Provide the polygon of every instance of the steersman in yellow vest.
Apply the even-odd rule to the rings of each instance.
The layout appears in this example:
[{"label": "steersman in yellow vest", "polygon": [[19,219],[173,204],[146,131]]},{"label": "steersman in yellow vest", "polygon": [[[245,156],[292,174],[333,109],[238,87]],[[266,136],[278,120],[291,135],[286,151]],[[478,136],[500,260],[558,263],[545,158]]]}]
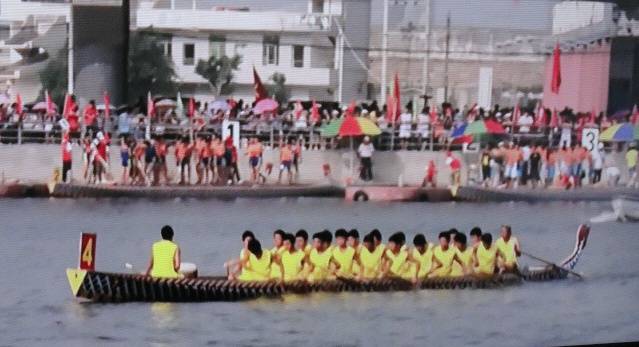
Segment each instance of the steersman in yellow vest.
[{"label": "steersman in yellow vest", "polygon": [[155,278],[178,278],[182,276],[178,273],[181,261],[180,256],[180,248],[172,241],[174,232],[171,226],[165,225],[161,230],[161,235],[163,240],[153,243],[151,260],[146,272],[147,277],[150,275]]},{"label": "steersman in yellow vest", "polygon": [[516,237],[512,236],[512,232],[511,227],[507,225],[503,225],[500,232],[502,236],[496,241],[496,246],[500,251],[503,255],[503,262],[504,263],[500,264],[501,271],[517,271],[517,257],[521,256],[521,254],[519,242]]}]

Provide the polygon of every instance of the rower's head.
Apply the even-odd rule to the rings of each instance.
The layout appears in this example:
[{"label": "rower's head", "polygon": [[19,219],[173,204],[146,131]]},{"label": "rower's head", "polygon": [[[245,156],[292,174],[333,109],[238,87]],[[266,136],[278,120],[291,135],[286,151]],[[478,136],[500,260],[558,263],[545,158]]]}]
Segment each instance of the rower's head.
[{"label": "rower's head", "polygon": [[312,237],[312,247],[316,249],[321,250],[322,248],[322,236],[321,232],[317,232],[319,233],[314,233]]},{"label": "rower's head", "polygon": [[300,229],[295,235],[295,245],[296,249],[304,250],[305,247],[308,241],[308,234],[305,229]]},{"label": "rower's head", "polygon": [[508,225],[502,225],[501,227],[500,234],[501,232],[501,237],[507,240],[510,238],[511,234],[511,227]]},{"label": "rower's head", "polygon": [[451,228],[448,232],[448,233],[450,237],[449,242],[452,242],[454,244],[456,236],[459,232],[456,228]]},{"label": "rower's head", "polygon": [[367,234],[369,235],[364,236],[363,241],[363,246],[368,249],[369,252],[373,252],[375,249],[375,243],[374,238],[371,234]]},{"label": "rower's head", "polygon": [[330,231],[325,229],[321,233],[321,238],[323,249],[327,249],[331,244],[333,240],[333,235]]},{"label": "rower's head", "polygon": [[443,248],[447,248],[449,245],[450,240],[450,236],[449,232],[443,231],[444,232],[440,232],[438,237],[439,241],[439,245]]},{"label": "rower's head", "polygon": [[283,240],[285,233],[283,230],[279,229],[277,229],[273,234],[274,247],[278,248],[282,246]]},{"label": "rower's head", "polygon": [[396,232],[389,237],[388,242],[388,248],[393,252],[398,252],[405,242],[405,236],[403,232]]},{"label": "rower's head", "polygon": [[486,249],[490,248],[490,247],[492,243],[492,235],[489,233],[485,233],[481,235],[481,240],[483,244]]},{"label": "rower's head", "polygon": [[246,230],[242,235],[242,240],[245,246],[248,246],[248,242],[252,239],[256,239],[252,231]]},{"label": "rower's head", "polygon": [[422,234],[418,234],[414,237],[413,242],[413,244],[418,251],[422,253],[423,253],[426,247],[427,243],[427,241],[424,235]]},{"label": "rower's head", "polygon": [[375,246],[376,247],[380,245],[382,240],[382,237],[381,232],[377,229],[373,229],[370,233],[370,234],[373,239]]},{"label": "rower's head", "polygon": [[340,228],[342,229],[337,229],[335,232],[335,237],[336,243],[338,247],[345,247],[348,236],[348,232],[344,229]]},{"label": "rower's head", "polygon": [[357,229],[351,229],[348,233],[348,245],[355,248],[356,247],[358,246],[360,237],[359,233]]},{"label": "rower's head", "polygon": [[470,234],[471,241],[473,245],[477,244],[482,241],[481,240],[482,231],[481,228],[477,227],[475,227],[471,229]]},{"label": "rower's head", "polygon": [[249,242],[247,247],[250,253],[254,254],[257,258],[261,258],[263,252],[262,249],[261,244],[257,239],[253,238]]},{"label": "rower's head", "polygon": [[463,250],[466,248],[467,242],[467,238],[465,234],[463,233],[458,233],[455,238],[455,246],[461,250]]},{"label": "rower's head", "polygon": [[166,225],[162,227],[161,231],[161,235],[163,240],[167,240],[172,241],[174,234],[173,228],[171,226],[167,225]]},{"label": "rower's head", "polygon": [[287,234],[289,233],[285,234],[283,244],[284,249],[291,252],[295,250],[295,236],[292,234]]}]

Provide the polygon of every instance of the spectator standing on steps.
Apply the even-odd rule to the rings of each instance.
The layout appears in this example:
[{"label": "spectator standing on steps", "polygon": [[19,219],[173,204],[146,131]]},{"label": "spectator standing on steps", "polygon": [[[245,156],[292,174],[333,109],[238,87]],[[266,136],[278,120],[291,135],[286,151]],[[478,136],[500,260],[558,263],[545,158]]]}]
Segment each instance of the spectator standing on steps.
[{"label": "spectator standing on steps", "polygon": [[370,136],[365,136],[363,143],[360,144],[357,151],[361,161],[362,170],[360,174],[361,179],[367,182],[371,181],[373,179],[372,168],[372,162],[371,158],[374,151],[374,147],[370,140]]}]

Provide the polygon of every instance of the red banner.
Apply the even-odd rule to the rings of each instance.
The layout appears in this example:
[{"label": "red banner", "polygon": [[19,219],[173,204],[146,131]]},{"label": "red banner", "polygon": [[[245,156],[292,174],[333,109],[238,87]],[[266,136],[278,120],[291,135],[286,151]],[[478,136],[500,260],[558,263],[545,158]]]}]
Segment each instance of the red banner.
[{"label": "red banner", "polygon": [[80,250],[80,254],[79,269],[93,271],[95,267],[95,255],[97,234],[83,233],[81,235]]}]

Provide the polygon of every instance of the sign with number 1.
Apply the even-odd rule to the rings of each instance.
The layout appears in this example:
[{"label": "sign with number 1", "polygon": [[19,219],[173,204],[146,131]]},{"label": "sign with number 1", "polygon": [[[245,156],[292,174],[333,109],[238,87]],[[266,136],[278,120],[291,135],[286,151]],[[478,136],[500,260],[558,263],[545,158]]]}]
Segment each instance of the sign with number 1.
[{"label": "sign with number 1", "polygon": [[589,128],[585,128],[582,132],[582,146],[586,148],[587,150],[591,152],[597,149],[597,147],[599,140],[599,130],[597,129]]},{"label": "sign with number 1", "polygon": [[80,257],[79,268],[83,270],[88,270],[93,271],[95,267],[95,254],[97,234],[83,233],[81,234],[80,251]]},{"label": "sign with number 1", "polygon": [[239,149],[240,147],[240,123],[237,121],[224,120],[222,124],[222,136],[224,140],[230,136],[233,140],[234,146]]}]

